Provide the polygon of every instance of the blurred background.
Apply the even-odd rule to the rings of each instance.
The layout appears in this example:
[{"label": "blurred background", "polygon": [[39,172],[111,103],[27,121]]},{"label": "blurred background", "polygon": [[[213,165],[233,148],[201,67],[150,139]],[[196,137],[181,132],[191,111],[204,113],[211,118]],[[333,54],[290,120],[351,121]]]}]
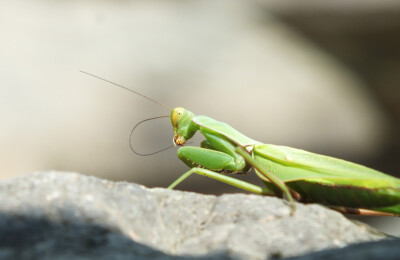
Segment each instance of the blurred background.
[{"label": "blurred background", "polygon": [[[152,187],[165,187],[188,169],[178,160],[175,148],[152,156],[140,157],[132,153],[129,147],[129,134],[134,124],[143,119],[171,113],[162,107],[122,89],[83,74],[79,70],[90,72],[138,91],[171,107],[182,106],[197,114],[203,114],[225,122],[252,138],[267,143],[291,146],[360,163],[393,175],[399,174],[400,136],[400,2],[387,0],[378,1],[344,0],[331,2],[311,0],[295,1],[218,0],[214,1],[143,0],[98,1],[2,0],[0,4],[0,143],[0,178],[4,179],[37,171],[55,170],[77,172],[117,181],[130,181]],[[134,135],[134,146],[139,152],[150,152],[172,145],[172,128],[168,119],[160,119],[141,125]],[[200,176],[191,176],[178,189],[213,194],[242,191]],[[393,235],[400,235],[400,221],[395,218],[371,218],[360,218]],[[251,174],[242,178],[258,184],[258,179]],[[202,140],[201,136],[196,136],[194,146]]]}]

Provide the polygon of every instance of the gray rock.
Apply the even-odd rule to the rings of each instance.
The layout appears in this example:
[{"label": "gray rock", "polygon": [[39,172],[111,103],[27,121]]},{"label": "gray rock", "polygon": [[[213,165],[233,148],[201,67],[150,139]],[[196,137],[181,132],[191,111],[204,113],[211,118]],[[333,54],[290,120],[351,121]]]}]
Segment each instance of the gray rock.
[{"label": "gray rock", "polygon": [[296,214],[291,217],[288,205],[282,199],[242,194],[228,194],[220,196],[214,196],[156,188],[150,189],[140,185],[122,182],[113,182],[85,176],[74,173],[56,172],[42,172],[0,182],[0,258],[21,258],[62,259],[79,258],[126,259],[134,257],[138,259],[171,259],[180,256],[184,258],[245,259],[264,259],[271,255],[284,257],[295,256],[322,249],[343,247],[349,244],[364,241],[376,241],[386,236],[364,225],[354,223],[338,213],[318,205],[309,205],[297,204]]}]

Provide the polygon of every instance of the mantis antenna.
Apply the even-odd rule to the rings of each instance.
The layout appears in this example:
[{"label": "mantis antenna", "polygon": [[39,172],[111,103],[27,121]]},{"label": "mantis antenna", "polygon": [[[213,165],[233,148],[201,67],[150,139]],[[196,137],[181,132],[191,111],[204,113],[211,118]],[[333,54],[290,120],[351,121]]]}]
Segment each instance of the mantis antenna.
[{"label": "mantis antenna", "polygon": [[163,116],[159,116],[146,119],[143,120],[139,122],[132,128],[129,140],[130,147],[133,153],[140,156],[147,156],[156,154],[169,149],[175,146],[173,145],[169,146],[166,148],[164,148],[155,152],[153,152],[145,154],[140,153],[134,150],[133,146],[131,141],[133,133],[135,130],[140,124],[145,122],[148,121],[156,119],[165,118],[169,118],[169,116],[167,115]]},{"label": "mantis antenna", "polygon": [[138,95],[149,100],[162,106],[169,111],[173,110],[172,109],[160,102],[152,99],[140,93],[128,88],[111,81],[108,80],[100,77],[96,75],[80,70],[80,72],[88,75],[93,77],[104,81],[119,87],[129,91]]},{"label": "mantis antenna", "polygon": [[[138,126],[143,123],[151,120],[169,117],[169,115],[164,115],[166,116],[159,116],[146,119],[139,122],[133,127],[130,134],[129,141],[131,151],[137,155],[142,156],[147,156],[156,154],[171,148],[175,146],[173,145],[169,146],[158,151],[145,154],[140,153],[136,151],[133,147],[132,142],[131,143],[133,133]],[[169,111],[173,110],[172,109],[160,102],[152,99],[140,93],[128,88],[111,81],[98,76],[84,71],[80,70],[80,72],[88,75],[101,80],[129,91],[140,96],[149,100],[159,105],[160,105]]]}]

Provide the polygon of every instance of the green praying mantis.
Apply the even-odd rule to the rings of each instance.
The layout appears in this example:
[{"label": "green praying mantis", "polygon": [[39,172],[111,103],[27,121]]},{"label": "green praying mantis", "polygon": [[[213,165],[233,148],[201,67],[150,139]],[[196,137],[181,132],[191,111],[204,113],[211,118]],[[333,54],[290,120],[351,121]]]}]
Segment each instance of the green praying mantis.
[{"label": "green praying mantis", "polygon": [[[181,146],[178,150],[178,156],[190,169],[167,188],[172,189],[192,174],[199,174],[256,194],[271,196],[283,197],[288,200],[292,215],[295,211],[295,201],[321,204],[344,213],[364,215],[383,215],[400,216],[400,179],[385,174],[367,167],[347,161],[294,148],[263,143],[252,139],[244,135],[227,124],[202,115],[197,115],[186,109],[178,107],[171,110],[170,117],[174,135],[173,139],[174,145]],[[229,176],[231,174],[240,174],[249,172],[252,167],[265,186],[261,187]],[[187,141],[192,138],[198,130],[205,138],[200,147],[184,146]],[[161,103],[132,90],[89,73],[82,72],[128,90],[159,104],[166,107]]]}]

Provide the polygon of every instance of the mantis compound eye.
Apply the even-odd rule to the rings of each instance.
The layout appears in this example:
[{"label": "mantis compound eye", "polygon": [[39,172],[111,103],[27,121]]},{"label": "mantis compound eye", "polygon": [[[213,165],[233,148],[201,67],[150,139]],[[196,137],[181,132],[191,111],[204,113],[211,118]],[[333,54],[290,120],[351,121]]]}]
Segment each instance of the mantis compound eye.
[{"label": "mantis compound eye", "polygon": [[178,125],[179,120],[181,119],[184,113],[184,109],[180,107],[173,109],[173,111],[171,113],[171,122],[174,127],[177,127]]}]

